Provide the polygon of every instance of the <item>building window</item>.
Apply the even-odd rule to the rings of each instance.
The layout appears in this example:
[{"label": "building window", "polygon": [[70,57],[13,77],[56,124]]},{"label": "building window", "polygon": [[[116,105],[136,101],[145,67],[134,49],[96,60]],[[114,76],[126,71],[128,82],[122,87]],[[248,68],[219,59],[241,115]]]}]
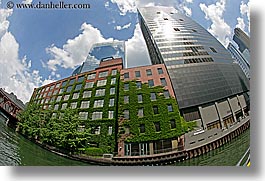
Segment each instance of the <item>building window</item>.
[{"label": "building window", "polygon": [[108,126],[108,135],[112,135],[112,126]]},{"label": "building window", "polygon": [[63,88],[62,87],[59,91],[59,94],[63,93],[65,89]]},{"label": "building window", "polygon": [[175,120],[170,120],[171,129],[172,129],[176,128],[176,124]]},{"label": "building window", "polygon": [[166,90],[164,92],[164,96],[166,99],[170,97],[169,92],[170,91]]},{"label": "building window", "polygon": [[104,100],[95,100],[94,104],[94,108],[103,107],[104,103]]},{"label": "building window", "polygon": [[109,102],[109,107],[115,106],[114,105],[114,99],[110,99]]},{"label": "building window", "polygon": [[61,101],[62,97],[63,96],[58,96],[56,100],[56,102],[57,102]]},{"label": "building window", "polygon": [[123,115],[124,113],[124,118],[127,119],[129,119],[129,110],[124,110]]},{"label": "building window", "polygon": [[57,113],[53,113],[52,116],[52,118],[55,118],[57,115]]},{"label": "building window", "polygon": [[141,109],[138,109],[138,117],[143,117],[144,116],[143,113],[143,108],[139,108]]},{"label": "building window", "polygon": [[124,73],[124,79],[130,78],[129,77],[129,72],[125,72],[127,73]]},{"label": "building window", "polygon": [[79,112],[79,119],[83,120],[87,120],[88,116],[88,112]]},{"label": "building window", "polygon": [[129,83],[125,83],[124,86],[124,90],[129,90]]},{"label": "building window", "polygon": [[117,74],[117,69],[113,69],[115,70],[112,70],[111,75],[113,76]]},{"label": "building window", "polygon": [[140,94],[137,95],[138,99],[138,103],[142,103],[143,102],[142,97],[142,95]]},{"label": "building window", "polygon": [[77,102],[72,102],[71,105],[71,109],[76,109],[77,107]]},{"label": "building window", "polygon": [[67,103],[63,103],[61,109],[62,110],[66,109],[67,105]]},{"label": "building window", "polygon": [[99,74],[99,78],[106,77],[108,76],[108,71],[103,71],[105,72],[100,72]]},{"label": "building window", "polygon": [[154,85],[154,81],[152,80],[148,80],[148,83],[149,87],[153,87]]},{"label": "building window", "polygon": [[129,102],[129,96],[124,96],[124,104],[130,103]]},{"label": "building window", "polygon": [[108,119],[113,119],[114,117],[114,111],[108,111]]},{"label": "building window", "polygon": [[62,83],[62,87],[66,86],[67,82],[67,80],[66,80]]},{"label": "building window", "polygon": [[105,80],[99,80],[97,83],[98,88],[100,86],[105,86],[107,82],[106,78]]},{"label": "building window", "polygon": [[100,112],[93,112],[92,115],[92,120],[102,119],[102,114],[104,113]]},{"label": "building window", "polygon": [[214,49],[216,48],[210,47],[211,51],[215,53],[216,53],[218,52]]},{"label": "building window", "polygon": [[140,89],[141,89],[142,85],[140,81],[137,81],[136,84],[137,88]]},{"label": "building window", "polygon": [[79,76],[77,82],[83,82],[85,77],[83,76],[80,77]]},{"label": "building window", "polygon": [[141,77],[140,71],[135,71],[135,77],[137,78]]},{"label": "building window", "polygon": [[173,108],[171,104],[169,105],[167,105],[168,111],[169,112],[173,112]]},{"label": "building window", "polygon": [[96,75],[95,73],[88,75],[87,80],[90,80],[95,79]]},{"label": "building window", "polygon": [[154,123],[155,127],[155,131],[157,132],[161,131],[160,127],[160,123],[158,122],[156,122]]},{"label": "building window", "polygon": [[156,99],[156,93],[151,93],[150,95],[150,99],[153,101],[157,100]]},{"label": "building window", "polygon": [[91,131],[93,135],[94,134],[99,135],[100,133],[100,126],[95,126],[97,127],[93,127]]},{"label": "building window", "polygon": [[88,88],[92,88],[94,84],[94,82],[88,82],[86,83],[84,88],[87,89]]},{"label": "building window", "polygon": [[84,91],[83,94],[83,98],[87,98],[91,97],[92,91]]},{"label": "building window", "polygon": [[145,125],[144,124],[140,124],[140,133],[145,133]]},{"label": "building window", "polygon": [[75,83],[75,78],[73,79],[71,79],[69,83],[69,85],[71,85]]},{"label": "building window", "polygon": [[69,99],[70,95],[68,94],[66,95],[64,95],[64,101],[67,101]]},{"label": "building window", "polygon": [[76,84],[75,91],[81,90],[82,86],[82,84],[78,84],[77,86]]},{"label": "building window", "polygon": [[115,93],[115,87],[111,87],[113,88],[110,88],[110,95],[114,95]]},{"label": "building window", "polygon": [[59,106],[59,104],[55,104],[54,109],[54,110],[58,110]]},{"label": "building window", "polygon": [[52,93],[51,90],[48,94],[49,98],[50,97]]},{"label": "building window", "polygon": [[151,76],[152,74],[152,73],[151,69],[147,69],[146,72],[147,76]]},{"label": "building window", "polygon": [[59,88],[61,84],[59,83],[57,84],[56,84],[55,88]]},{"label": "building window", "polygon": [[96,95],[96,97],[101,96],[105,96],[105,89],[99,89],[97,90],[96,91],[95,97]]},{"label": "building window", "polygon": [[159,114],[158,110],[158,106],[153,106],[153,110],[154,114]]},{"label": "building window", "polygon": [[116,78],[112,78],[111,81],[111,85],[117,84],[116,83]]},{"label": "building window", "polygon": [[81,103],[81,107],[79,108],[89,108],[90,101],[82,101]]},{"label": "building window", "polygon": [[162,86],[166,86],[167,84],[166,79],[164,78],[160,78],[161,84]]},{"label": "building window", "polygon": [[163,74],[163,69],[161,68],[157,68],[158,72],[158,74]]},{"label": "building window", "polygon": [[79,93],[74,93],[73,96],[72,100],[73,99],[78,99],[79,97]]},{"label": "building window", "polygon": [[70,87],[67,87],[66,91],[67,93],[71,92],[72,88],[72,86],[68,86]]}]

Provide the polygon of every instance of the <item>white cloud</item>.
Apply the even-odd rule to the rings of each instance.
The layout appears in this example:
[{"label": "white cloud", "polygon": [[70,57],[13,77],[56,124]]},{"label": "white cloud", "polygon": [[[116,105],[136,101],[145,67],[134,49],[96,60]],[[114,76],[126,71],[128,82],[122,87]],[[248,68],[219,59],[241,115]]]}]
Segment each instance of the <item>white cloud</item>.
[{"label": "white cloud", "polygon": [[0,9],[0,87],[4,89],[8,92],[12,92],[20,99],[24,102],[24,103],[28,101],[34,89],[42,84],[43,82],[38,70],[30,70],[31,66],[31,62],[25,55],[21,60],[19,57],[19,45],[12,33],[8,31],[9,26],[10,22],[6,19],[12,15],[13,10]]},{"label": "white cloud", "polygon": [[229,38],[231,35],[231,27],[224,21],[223,14],[225,10],[226,0],[219,0],[214,4],[208,5],[208,6],[202,3],[200,3],[200,7],[203,12],[205,13],[205,17],[206,19],[211,21],[212,23],[208,31],[214,36],[226,47],[230,41]]},{"label": "white cloud", "polygon": [[137,8],[136,7],[137,1],[133,0],[111,0],[112,3],[116,3],[120,11],[120,15],[124,15],[128,12],[132,12],[135,13],[137,12]]},{"label": "white cloud", "polygon": [[241,15],[243,18],[246,14],[247,18],[248,31],[250,32],[250,7],[249,9],[250,5],[250,3],[249,1],[246,5],[243,1],[241,1],[240,10]]},{"label": "white cloud", "polygon": [[31,4],[33,0],[25,0],[21,2],[24,4]]},{"label": "white cloud", "polygon": [[95,43],[108,41],[112,41],[114,39],[105,39],[97,28],[95,28],[91,25],[86,23],[83,23],[81,27],[81,31],[82,31],[79,35],[72,39],[67,40],[66,44],[64,44],[62,48],[60,48],[54,45],[49,46],[51,47],[46,48],[46,52],[52,56],[52,57],[47,63],[48,68],[53,71],[57,71],[58,67],[68,68],[72,68],[72,69],[76,66],[81,64],[86,58],[92,45]]},{"label": "white cloud", "polygon": [[146,45],[139,24],[137,24],[135,30],[134,29],[134,34],[132,38],[126,41],[126,54],[128,62],[128,67],[133,67],[139,65],[146,65],[150,64],[150,61]]},{"label": "white cloud", "polygon": [[116,30],[120,30],[129,28],[131,25],[131,23],[127,23],[129,24],[125,24],[124,26],[119,26],[119,25],[115,27]]},{"label": "white cloud", "polygon": [[109,7],[109,2],[107,1],[104,5],[105,7]]},{"label": "white cloud", "polygon": [[132,13],[136,13],[138,7],[144,7],[157,5],[172,6],[176,7],[180,10],[184,12],[186,15],[191,16],[192,13],[191,8],[188,7],[188,4],[193,2],[193,0],[185,0],[180,3],[178,1],[174,0],[134,0],[111,0],[112,3],[116,3],[120,11],[120,15],[125,15],[127,12]]},{"label": "white cloud", "polygon": [[236,27],[241,29],[244,30],[245,28],[245,26],[244,19],[240,17],[237,18],[237,23]]}]

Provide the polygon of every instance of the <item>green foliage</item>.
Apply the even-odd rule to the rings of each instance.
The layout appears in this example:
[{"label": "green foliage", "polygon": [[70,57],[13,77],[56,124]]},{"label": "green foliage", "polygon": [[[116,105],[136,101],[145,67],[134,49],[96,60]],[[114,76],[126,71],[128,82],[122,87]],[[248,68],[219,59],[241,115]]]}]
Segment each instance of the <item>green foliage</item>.
[{"label": "green foliage", "polygon": [[91,147],[89,148],[85,148],[84,153],[88,155],[95,156],[101,156],[105,153],[104,152],[101,148]]},{"label": "green foliage", "polygon": [[[90,143],[95,144],[105,153],[110,153],[114,152],[116,144],[115,137],[116,127],[116,119],[118,94],[110,95],[110,88],[115,87],[117,93],[119,86],[119,79],[120,75],[118,72],[116,75],[107,77],[107,84],[104,86],[96,87],[97,81],[92,88],[88,88],[84,89],[86,82],[86,74],[83,82],[76,82],[72,84],[72,90],[67,93],[65,92],[55,95],[53,101],[49,101],[52,110],[55,104],[59,104],[59,110],[63,103],[67,103],[69,108],[72,102],[77,102],[77,107],[80,107],[82,101],[88,100],[90,101],[90,105],[88,109],[77,108],[74,111],[75,118],[71,118],[69,114],[64,114],[62,118],[51,118],[52,113],[56,112],[57,114],[64,113],[71,111],[71,109],[57,111],[49,110],[49,124],[41,129],[42,135],[46,135],[41,137],[39,135],[38,137],[42,142],[47,144],[66,149],[79,148],[88,148]],[[77,138],[69,136],[71,130],[69,130],[69,125],[66,123],[72,120],[78,120],[80,125],[85,125],[85,133],[78,133],[83,135],[77,135]],[[87,120],[79,120],[77,116],[79,112],[88,112],[88,117],[92,117],[92,113],[95,111],[103,111],[103,119],[97,120],[92,120],[88,118]],[[93,108],[95,100],[99,100],[100,99],[104,99],[104,104],[103,108]],[[105,96],[101,96],[97,97],[94,96],[97,89],[102,89],[105,88]],[[91,134],[91,128],[95,127],[100,125],[100,135]],[[63,96],[67,94],[70,95],[69,99],[65,101],[63,99],[57,103],[56,100],[57,96]],[[92,96],[88,98],[82,98],[83,92],[88,90],[92,92]],[[23,124],[21,131],[25,134],[32,138],[32,134],[25,130],[26,124]],[[35,105],[34,111],[39,112],[36,116],[40,113],[48,112],[45,110],[41,110],[41,108]],[[33,110],[27,117],[23,117],[24,122],[36,122],[34,121],[28,121],[28,120],[34,112]],[[109,100],[114,97],[115,106],[109,108]],[[108,111],[114,111],[114,119],[108,119]],[[36,130],[40,127],[38,124],[34,126],[30,124],[27,126],[31,129]],[[79,93],[81,96],[77,99],[72,99],[73,93]],[[116,84],[111,86],[111,78],[113,78],[116,77]],[[112,125],[112,133],[110,136],[108,133],[108,127]],[[74,90],[75,87],[80,84],[82,84],[82,88],[79,90]],[[41,98],[35,99],[31,98],[31,107],[33,104],[32,102],[37,102]],[[69,80],[68,82],[65,87],[69,87]],[[41,90],[41,87],[35,91]],[[68,145],[67,139],[70,141]],[[43,106],[40,103],[39,106]],[[30,119],[33,120],[38,120],[36,119]],[[101,154],[102,152],[98,153]]]},{"label": "green foliage", "polygon": [[30,104],[24,111],[19,114],[19,122],[18,124],[20,132],[30,138],[38,140],[45,144],[47,144],[62,149],[70,151],[75,151],[79,148],[86,147],[86,144],[90,137],[90,129],[85,129],[82,131],[79,130],[78,127],[84,124],[78,117],[75,111],[71,109],[67,109],[60,115],[59,119],[52,117],[52,111],[48,110],[40,110],[39,107],[34,104]]},{"label": "green foliage", "polygon": [[[130,113],[129,119],[124,122],[121,126],[121,131],[125,127],[129,127],[130,131],[130,136],[124,140],[127,142],[146,142],[154,140],[173,138],[177,138],[195,127],[193,122],[186,122],[180,115],[177,103],[175,99],[171,97],[166,99],[163,94],[164,90],[162,86],[158,86],[150,88],[147,84],[143,84],[142,88],[138,89],[135,81],[129,81],[127,82],[121,82],[120,85],[119,115],[122,116],[123,112],[126,108]],[[138,109],[143,107],[144,111],[144,117],[138,117]],[[170,120],[176,120],[176,128],[171,129]],[[140,127],[141,123],[145,125],[145,133],[140,133]],[[129,103],[124,105],[124,99],[125,94],[129,96]],[[156,93],[156,100],[152,101],[150,98],[150,93]],[[138,103],[137,95],[142,94],[143,101],[142,103]],[[160,123],[160,131],[156,132],[154,123]],[[153,106],[157,106],[159,114],[154,114],[153,110]],[[129,83],[129,91],[124,90],[124,83]],[[168,112],[167,105],[172,105],[173,109],[173,112]],[[121,132],[119,136],[121,136]]]}]

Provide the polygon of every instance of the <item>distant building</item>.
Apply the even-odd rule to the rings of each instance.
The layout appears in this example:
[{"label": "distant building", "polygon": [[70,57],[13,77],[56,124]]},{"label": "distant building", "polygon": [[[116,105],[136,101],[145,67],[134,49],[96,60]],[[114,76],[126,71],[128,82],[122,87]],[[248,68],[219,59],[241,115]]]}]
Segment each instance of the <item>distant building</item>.
[{"label": "distant building", "polygon": [[235,28],[234,30],[234,34],[233,39],[237,44],[238,48],[238,50],[236,46],[231,43],[230,42],[227,48],[230,53],[235,60],[236,64],[237,62],[245,74],[248,79],[250,79],[250,41],[249,36],[245,33],[239,28]]},{"label": "distant building", "polygon": [[234,59],[235,57],[235,62],[239,65],[245,74],[248,79],[250,79],[250,66],[249,61],[247,61],[244,55],[231,43],[230,42],[227,48],[228,50],[231,54]]},{"label": "distant building", "polygon": [[86,72],[96,69],[101,61],[101,60],[111,58],[122,58],[123,62],[123,64],[126,68],[127,62],[126,64],[125,49],[125,42],[121,41],[115,41],[111,42],[97,43],[93,45],[84,63],[80,66],[75,69],[72,75],[75,75]]},{"label": "distant building", "polygon": [[250,39],[248,35],[242,30],[240,28],[236,28],[234,29],[234,33],[233,40],[238,44],[239,48],[239,50],[242,54],[247,48],[248,52],[250,49]]}]

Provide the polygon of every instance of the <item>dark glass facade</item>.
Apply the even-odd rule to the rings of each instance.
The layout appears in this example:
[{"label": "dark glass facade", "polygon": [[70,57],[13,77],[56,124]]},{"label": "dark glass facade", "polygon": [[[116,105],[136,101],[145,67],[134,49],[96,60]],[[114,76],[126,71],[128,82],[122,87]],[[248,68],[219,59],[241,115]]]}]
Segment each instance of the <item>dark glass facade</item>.
[{"label": "dark glass facade", "polygon": [[165,63],[180,109],[190,107],[196,106],[211,102],[243,92],[247,92],[249,89],[249,85],[248,81],[238,65],[233,64],[233,59],[227,50],[206,30],[188,17],[182,14],[172,7],[147,7],[138,9],[141,28],[147,45],[152,64]]}]

